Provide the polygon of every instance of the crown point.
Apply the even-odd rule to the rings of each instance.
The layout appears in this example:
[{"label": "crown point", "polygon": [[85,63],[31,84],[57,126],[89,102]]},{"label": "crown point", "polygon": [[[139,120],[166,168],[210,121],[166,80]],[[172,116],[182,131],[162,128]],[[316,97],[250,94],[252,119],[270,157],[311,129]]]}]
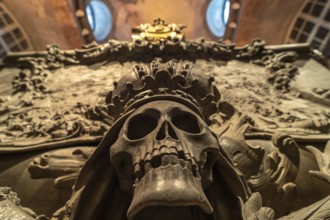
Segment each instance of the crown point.
[{"label": "crown point", "polygon": [[187,71],[184,70],[179,73],[185,77],[187,76]]},{"label": "crown point", "polygon": [[193,79],[192,82],[193,85],[198,85],[199,84],[199,80],[197,79]]},{"label": "crown point", "polygon": [[175,73],[175,64],[177,64],[173,61],[172,61],[168,63],[168,67],[167,68],[170,73],[173,74]]},{"label": "crown point", "polygon": [[146,74],[146,73],[143,67],[139,65],[136,65],[134,69],[134,70],[139,78],[142,79]]},{"label": "crown point", "polygon": [[182,66],[181,75],[183,75],[185,78],[187,76],[188,72],[190,69],[191,68],[189,64],[185,64]]},{"label": "crown point", "polygon": [[154,76],[156,73],[160,68],[159,64],[157,63],[152,63],[151,66],[151,71]]},{"label": "crown point", "polygon": [[209,84],[212,84],[215,80],[215,78],[211,76],[208,81],[209,81]]},{"label": "crown point", "polygon": [[185,64],[184,63],[183,68],[187,70],[190,69],[190,65],[189,64]]}]

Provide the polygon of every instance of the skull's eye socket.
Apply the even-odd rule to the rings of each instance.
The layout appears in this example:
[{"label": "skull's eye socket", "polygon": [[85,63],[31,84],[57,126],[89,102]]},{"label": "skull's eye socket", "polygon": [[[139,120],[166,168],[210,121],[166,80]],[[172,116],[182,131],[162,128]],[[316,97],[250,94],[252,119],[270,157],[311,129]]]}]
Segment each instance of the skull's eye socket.
[{"label": "skull's eye socket", "polygon": [[172,116],[171,120],[174,125],[181,130],[185,131],[186,132],[196,134],[201,132],[200,126],[197,117],[189,112],[184,111],[177,109],[173,109]]},{"label": "skull's eye socket", "polygon": [[159,113],[154,111],[150,112],[149,110],[149,112],[141,113],[134,116],[130,119],[128,124],[127,131],[127,137],[131,140],[135,140],[143,138],[152,132],[157,126],[159,117]]}]

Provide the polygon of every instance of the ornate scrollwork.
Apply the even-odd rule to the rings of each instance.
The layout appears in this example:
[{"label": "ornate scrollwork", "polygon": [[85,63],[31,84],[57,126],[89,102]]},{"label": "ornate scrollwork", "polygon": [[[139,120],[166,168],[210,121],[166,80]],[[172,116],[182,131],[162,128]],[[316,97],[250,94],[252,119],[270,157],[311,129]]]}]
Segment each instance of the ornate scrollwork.
[{"label": "ornate scrollwork", "polygon": [[108,113],[113,117],[115,117],[125,113],[141,103],[146,102],[149,100],[160,99],[163,97],[170,97],[174,100],[178,99],[195,109],[207,120],[217,109],[217,105],[220,99],[220,94],[216,87],[212,84],[215,78],[205,78],[201,77],[196,73],[192,72],[191,66],[187,64],[182,65],[181,67],[173,61],[164,64],[159,60],[155,59],[150,65],[150,69],[145,66],[136,66],[134,70],[134,75],[130,76],[127,76],[118,82],[115,83],[115,88],[116,92],[110,92],[106,99],[106,103],[108,104]]},{"label": "ornate scrollwork", "polygon": [[298,147],[296,142],[289,136],[285,134],[275,134],[272,138],[273,143],[275,147],[279,149],[279,151],[274,151],[270,153],[266,156],[265,163],[262,170],[259,174],[250,177],[249,183],[252,188],[256,191],[260,191],[264,190],[268,187],[275,187],[277,192],[282,192],[285,196],[292,197],[296,196],[296,186],[294,182],[297,176],[299,167],[299,160],[300,162]]},{"label": "ornate scrollwork", "polygon": [[54,183],[55,187],[60,189],[63,188],[70,189],[72,188],[81,169],[87,160],[94,151],[96,149],[93,147],[81,147],[79,148],[71,149],[57,150],[52,152],[46,153],[34,159],[29,165],[28,170],[31,175],[32,179],[49,178],[54,178]]},{"label": "ornate scrollwork", "polygon": [[14,191],[9,187],[0,187],[0,219],[11,219],[32,220],[45,220],[49,219],[47,217],[43,215],[37,216],[37,214],[33,211],[32,210],[21,205],[21,203],[20,199]]},{"label": "ornate scrollwork", "polygon": [[218,139],[219,137],[219,142],[222,147],[232,159],[236,167],[238,167],[241,172],[248,178],[257,173],[258,173],[265,153],[263,148],[259,146],[254,147],[248,144],[245,139],[245,133],[249,126],[247,122],[247,117],[242,117],[237,114],[235,114],[229,121],[222,126],[227,128],[224,133],[219,134]]},{"label": "ornate scrollwork", "polygon": [[241,205],[242,213],[243,220],[273,220],[274,218],[274,211],[271,209],[267,207],[262,207],[262,199],[259,193],[253,193],[249,199],[248,199],[244,204],[242,200],[240,201]]},{"label": "ornate scrollwork", "polygon": [[[94,42],[74,51],[61,51],[57,45],[51,45],[47,47],[47,51],[33,54],[13,54],[8,56],[4,61],[7,66],[14,65],[18,63],[26,68],[17,76],[15,83],[17,91],[33,89],[37,91],[44,92],[47,90],[42,83],[49,73],[48,70],[56,69],[66,65],[87,65],[95,63],[107,63],[113,61],[147,60],[151,61],[154,57],[159,56],[178,59],[191,59],[206,58],[210,59],[251,61],[264,66],[270,71],[269,82],[275,84],[275,88],[280,89],[287,89],[291,78],[293,78],[297,71],[290,63],[297,57],[293,52],[285,52],[277,54],[265,47],[265,42],[258,39],[253,40],[250,45],[242,47],[236,47],[233,45],[226,45],[220,40],[217,42],[203,39],[191,40],[185,40],[182,36],[173,41],[167,39],[163,41],[156,41],[144,39],[131,42],[126,42],[111,40],[107,43],[103,44],[98,44]],[[179,29],[171,26],[172,29]]]},{"label": "ornate scrollwork", "polygon": [[[105,219],[104,214],[113,219],[151,219],[159,210],[170,218],[180,219],[173,205],[191,218],[209,219],[212,214],[214,219],[271,219],[275,217],[272,209],[263,207],[261,199],[277,211],[273,201],[293,201],[299,193],[296,181],[301,161],[297,141],[304,141],[311,137],[291,136],[289,131],[296,129],[311,129],[313,134],[325,134],[329,132],[327,120],[314,120],[304,116],[299,119],[299,110],[285,114],[281,107],[267,106],[275,96],[277,104],[290,96],[290,83],[299,70],[291,64],[297,57],[297,52],[275,52],[267,47],[263,40],[253,40],[251,44],[240,48],[226,44],[222,41],[209,41],[204,39],[186,40],[181,33],[182,26],[168,25],[159,20],[153,25],[143,25],[136,29],[137,36],[130,42],[111,41],[100,45],[92,43],[74,51],[62,51],[56,46],[49,46],[46,52],[10,55],[5,61],[5,65],[21,65],[22,69],[14,81],[15,96],[0,100],[0,122],[4,122],[8,131],[0,130],[1,137],[5,137],[0,146],[0,154],[23,152],[41,150],[45,151],[31,161],[28,170],[33,179],[53,178],[56,188],[60,190],[74,189],[71,198],[63,208],[53,214],[53,219]],[[113,61],[134,61],[135,67],[114,84],[113,91],[102,91],[96,96],[104,101],[95,101],[94,106],[74,101],[70,103],[63,99],[56,111],[51,111],[51,101],[63,98],[54,96],[55,91],[45,85],[48,78],[58,70],[68,65],[74,72],[83,69],[77,65],[87,65],[92,68],[113,68]],[[329,145],[323,152],[313,147],[306,147],[316,158],[321,171],[310,171],[313,175],[329,182]],[[256,67],[258,76],[252,84],[243,74],[251,74],[230,67],[237,61],[241,61],[238,66],[248,62],[260,65],[265,68]],[[311,206],[314,211],[320,206],[323,213],[313,212],[317,217],[328,213],[328,199]],[[203,75],[211,58],[218,64],[213,73]],[[226,86],[221,95],[216,86],[213,76]],[[67,86],[74,90],[81,85],[82,81],[73,81]],[[107,75],[101,80],[112,81],[119,79],[105,71]],[[235,75],[233,81],[243,80],[235,84],[226,83],[226,78]],[[72,93],[72,97],[89,96],[89,91],[83,94]],[[284,215],[296,208],[291,206],[279,215]],[[305,209],[295,215],[295,217],[308,214]],[[123,65],[119,63],[114,72],[122,71]],[[95,86],[88,78],[86,88]],[[290,123],[287,127],[280,127],[282,121]],[[108,84],[101,84],[101,88],[113,88]],[[325,135],[316,140],[329,140]],[[329,91],[319,91],[327,97]],[[268,75],[259,76],[264,69]],[[224,99],[226,92],[233,93]],[[47,152],[55,148],[66,148]],[[278,91],[284,92],[279,98]],[[205,59],[200,67],[200,59]],[[264,129],[264,124],[271,125]],[[228,69],[223,68],[226,62]],[[68,104],[65,109],[59,109]]]}]

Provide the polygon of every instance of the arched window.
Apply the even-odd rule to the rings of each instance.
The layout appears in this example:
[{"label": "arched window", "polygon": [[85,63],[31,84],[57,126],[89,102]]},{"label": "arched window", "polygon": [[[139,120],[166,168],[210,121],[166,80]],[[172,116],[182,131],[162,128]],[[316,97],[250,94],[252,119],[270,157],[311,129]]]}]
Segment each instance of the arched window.
[{"label": "arched window", "polygon": [[21,51],[30,50],[32,49],[31,45],[23,30],[12,14],[7,9],[1,2],[0,4],[0,58],[4,57],[6,52],[12,51],[13,52]]},{"label": "arched window", "polygon": [[78,24],[81,29],[81,34],[85,43],[90,43],[94,41],[101,43],[105,42],[109,38],[112,28],[112,20],[111,5],[109,0],[74,0],[75,14]]},{"label": "arched window", "polygon": [[217,37],[221,37],[225,34],[226,27],[228,20],[230,8],[230,1],[228,0],[211,0],[207,9],[206,14],[206,18],[208,26],[213,35]]},{"label": "arched window", "polygon": [[287,43],[304,43],[306,42],[311,43],[312,47],[321,51],[325,56],[328,60],[330,57],[330,1],[322,0],[307,0],[301,9],[301,10],[297,15],[292,27],[290,34],[287,37]]},{"label": "arched window", "polygon": [[106,40],[111,31],[112,27],[112,16],[111,12],[109,8],[105,3],[100,0],[92,0],[87,4],[86,8],[86,12],[88,21],[91,29],[96,40],[101,42],[102,41]]}]

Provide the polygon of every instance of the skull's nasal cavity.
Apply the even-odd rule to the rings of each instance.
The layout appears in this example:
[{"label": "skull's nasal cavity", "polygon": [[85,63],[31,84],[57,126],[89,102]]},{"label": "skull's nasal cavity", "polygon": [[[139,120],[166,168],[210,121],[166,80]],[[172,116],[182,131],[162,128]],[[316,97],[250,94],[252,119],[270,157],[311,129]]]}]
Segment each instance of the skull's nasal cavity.
[{"label": "skull's nasal cavity", "polygon": [[174,130],[170,124],[170,123],[166,121],[164,122],[163,123],[156,136],[155,139],[158,141],[164,140],[165,138],[170,137],[175,140],[178,140],[178,138]]}]

